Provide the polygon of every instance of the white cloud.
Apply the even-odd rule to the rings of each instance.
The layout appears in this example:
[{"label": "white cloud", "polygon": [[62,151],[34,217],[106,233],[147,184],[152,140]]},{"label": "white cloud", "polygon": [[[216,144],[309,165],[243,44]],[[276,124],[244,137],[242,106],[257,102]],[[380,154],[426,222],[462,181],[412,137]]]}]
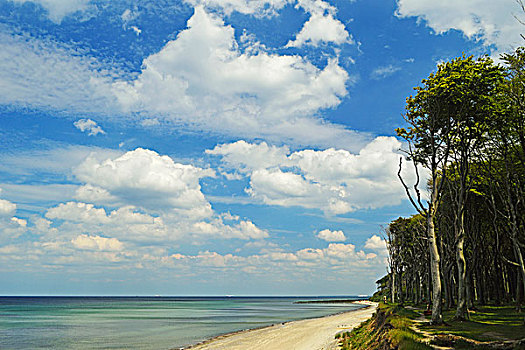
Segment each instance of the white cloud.
[{"label": "white cloud", "polygon": [[208,8],[216,9],[220,9],[227,14],[230,14],[235,11],[240,13],[259,16],[267,16],[274,15],[277,11],[281,9],[286,5],[294,2],[296,0],[259,0],[255,1],[251,0],[184,0],[195,7],[204,5]]},{"label": "white cloud", "polygon": [[[255,225],[252,221],[227,213],[219,214],[214,212],[202,193],[199,182],[202,177],[215,176],[215,171],[177,163],[167,156],[162,156],[153,151],[140,148],[102,161],[95,151],[73,171],[75,175],[84,185],[77,187],[75,198],[81,202],[72,201],[47,209],[45,216],[48,220],[41,219],[33,230],[35,234],[55,239],[75,236],[82,232],[91,236],[103,234],[127,242],[169,242],[185,238],[201,241],[203,237],[226,239],[263,239],[269,237],[269,233]],[[117,208],[111,210],[106,207]]]},{"label": "white cloud", "polygon": [[101,203],[105,204],[110,203],[118,203],[118,198],[110,194],[106,189],[94,186],[90,184],[77,187],[74,198],[81,201],[90,202]]},{"label": "white cloud", "polygon": [[32,2],[40,5],[47,11],[50,20],[56,23],[60,23],[63,19],[65,17],[76,12],[85,10],[88,6],[91,0],[28,0],[10,0],[16,3],[21,3]]},{"label": "white cloud", "polygon": [[[208,153],[222,156],[227,167],[242,170],[250,179],[250,186],[246,191],[253,197],[269,205],[290,206],[301,206],[307,208],[317,208],[328,214],[341,214],[360,209],[373,209],[385,206],[400,204],[406,196],[397,176],[401,144],[395,137],[378,137],[355,154],[345,150],[328,149],[319,151],[308,149],[294,152],[285,156],[290,151],[285,147],[280,149],[263,144],[255,145],[240,141],[230,144],[218,146]],[[402,173],[407,183],[413,181],[415,176],[410,168],[405,166]],[[420,173],[424,178],[425,172]]]},{"label": "white cloud", "polygon": [[523,31],[523,25],[518,22],[514,16],[523,18],[523,14],[517,2],[512,0],[499,1],[487,0],[462,0],[458,1],[450,0],[437,1],[429,0],[397,0],[397,17],[417,17],[424,22],[438,34],[454,29],[460,31],[471,40],[479,40],[485,45],[495,45],[497,52],[512,50],[523,43],[520,35]]},{"label": "white cloud", "polygon": [[385,78],[392,75],[401,69],[400,67],[391,65],[387,65],[389,66],[385,66],[379,67],[373,70],[371,74],[371,78],[377,80]]},{"label": "white cloud", "polygon": [[267,53],[262,49],[241,51],[234,35],[234,29],[198,6],[194,14],[188,21],[188,28],[180,32],[175,40],[170,41],[158,52],[145,59],[143,63],[144,69],[135,81],[120,81],[113,84],[113,91],[124,111],[142,113],[149,116],[154,112],[158,117],[199,128],[229,134],[278,139],[288,138],[299,144],[307,139],[310,144],[332,144],[337,141],[351,147],[361,143],[365,137],[339,126],[322,121],[312,116],[323,109],[336,107],[347,94],[346,84],[349,79],[348,73],[339,66],[337,59],[330,59],[324,69],[319,69],[302,57]]},{"label": "white cloud", "polygon": [[301,47],[306,45],[317,46],[324,43],[333,43],[339,45],[353,42],[343,23],[336,19],[332,15],[328,15],[313,13],[308,21],[304,24],[302,29],[296,36],[295,40],[290,40],[285,47]]},{"label": "white cloud", "polygon": [[77,202],[60,203],[58,207],[50,208],[45,215],[48,219],[55,219],[78,222],[81,222],[93,224],[99,224],[108,223],[109,219],[106,215],[106,211],[102,208],[95,208],[93,204],[89,204]]},{"label": "white cloud", "polygon": [[0,154],[0,170],[7,171],[14,175],[21,175],[28,176],[43,172],[58,175],[56,176],[70,175],[72,168],[76,167],[85,160],[87,156],[97,157],[97,159],[102,160],[111,157],[115,157],[122,154],[121,151],[96,147],[91,147],[75,145],[55,145],[51,148],[42,147],[42,149],[33,149],[29,151],[19,151],[14,154]]},{"label": "white cloud", "polygon": [[[306,58],[296,55],[282,55],[271,53],[255,41],[240,43],[236,41],[233,28],[197,5],[194,15],[188,20],[187,29],[181,31],[176,39],[170,41],[158,52],[145,58],[142,72],[136,77],[117,67],[108,68],[110,64],[88,56],[78,48],[58,44],[47,39],[39,39],[24,35],[0,33],[0,60],[5,64],[0,73],[0,104],[63,111],[70,113],[117,116],[133,114],[133,118],[149,120],[153,114],[161,122],[197,130],[209,131],[246,138],[259,138],[290,143],[296,145],[328,147],[333,146],[357,150],[369,139],[369,135],[348,130],[344,126],[330,123],[319,118],[319,111],[337,107],[346,95],[350,76],[339,64],[337,58],[331,58],[323,68],[316,67]],[[123,21],[130,21],[134,14],[123,12]]]},{"label": "white cloud", "polygon": [[58,45],[54,42],[36,39],[28,36],[11,34],[0,31],[0,59],[2,66],[0,73],[0,104],[10,104],[24,107],[28,106],[40,108],[81,113],[98,113],[110,111],[116,111],[116,103],[111,90],[111,83],[116,72],[108,71],[95,59],[73,49]]},{"label": "white cloud", "polygon": [[16,204],[13,203],[9,201],[2,199],[0,199],[0,216],[11,216],[15,213],[16,209]]},{"label": "white cloud", "polygon": [[243,140],[238,141],[233,143],[218,145],[212,150],[206,150],[207,154],[222,156],[222,161],[228,165],[234,167],[241,172],[249,172],[259,168],[265,168],[274,166],[277,164],[282,164],[286,162],[289,151],[288,147],[280,147],[269,145],[265,142],[263,142],[256,144],[247,142]]},{"label": "white cloud", "polygon": [[161,124],[157,118],[150,118],[148,119],[144,119],[141,121],[141,125],[145,127],[157,126]]},{"label": "white cloud", "polygon": [[100,133],[101,134],[105,134],[105,131],[94,121],[90,119],[80,119],[74,122],[74,126],[78,129],[83,132],[88,132],[89,137],[90,136],[95,136]]},{"label": "white cloud", "polygon": [[325,229],[320,231],[317,235],[318,238],[324,240],[328,242],[341,242],[346,240],[346,238],[343,232],[343,231],[338,230],[334,231],[332,231],[328,229]]},{"label": "white cloud", "polygon": [[[0,246],[15,239],[21,235],[26,231],[27,221],[13,216],[16,213],[17,205],[8,200],[0,199]],[[3,191],[0,189],[0,193]]]},{"label": "white cloud", "polygon": [[209,235],[215,237],[245,239],[243,240],[252,239],[261,239],[268,238],[269,236],[268,232],[259,228],[249,220],[238,220],[240,219],[231,217],[234,221],[238,221],[238,223],[231,225],[225,225],[220,217],[208,222],[196,222],[191,228],[193,232],[198,235]]},{"label": "white cloud", "polygon": [[123,250],[123,244],[118,239],[112,238],[108,238],[97,236],[91,236],[84,234],[82,234],[70,241],[76,248],[81,249],[97,250],[106,251],[119,251]]},{"label": "white cloud", "polygon": [[139,148],[117,158],[100,161],[91,155],[73,171],[76,177],[97,190],[86,191],[94,195],[102,195],[106,200],[109,195],[118,198],[124,203],[148,209],[170,211],[184,216],[207,217],[212,214],[211,206],[204,197],[199,182],[201,178],[215,175],[215,171],[177,163],[167,156],[162,156],[153,151]]},{"label": "white cloud", "polygon": [[13,222],[21,227],[26,227],[27,225],[27,220],[15,217],[12,217],[11,220]]},{"label": "white cloud", "polygon": [[141,34],[142,30],[136,26],[134,25],[130,25],[130,23],[139,17],[140,13],[137,9],[132,10],[130,9],[126,9],[121,15],[121,19],[123,23],[123,29],[126,30],[130,29],[131,30],[138,36]]},{"label": "white cloud", "polygon": [[386,248],[386,244],[385,240],[380,237],[376,235],[374,235],[368,239],[367,240],[364,247],[368,249],[377,250],[385,250]]}]

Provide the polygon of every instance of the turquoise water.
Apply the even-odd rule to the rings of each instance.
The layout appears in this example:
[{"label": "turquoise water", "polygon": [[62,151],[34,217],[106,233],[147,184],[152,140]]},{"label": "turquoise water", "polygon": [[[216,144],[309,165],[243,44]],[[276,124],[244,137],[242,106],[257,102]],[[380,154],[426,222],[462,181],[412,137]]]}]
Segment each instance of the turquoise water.
[{"label": "turquoise water", "polygon": [[0,297],[0,349],[169,349],[178,348],[222,334],[245,329],[260,327],[280,322],[322,316],[358,308],[361,306],[350,304],[295,304],[299,300],[313,300],[317,298],[291,297],[110,297]]}]

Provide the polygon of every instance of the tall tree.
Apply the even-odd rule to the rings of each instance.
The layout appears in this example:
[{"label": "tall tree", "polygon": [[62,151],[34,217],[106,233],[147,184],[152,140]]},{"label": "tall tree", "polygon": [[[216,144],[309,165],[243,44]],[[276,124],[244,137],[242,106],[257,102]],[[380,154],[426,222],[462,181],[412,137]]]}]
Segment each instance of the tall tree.
[{"label": "tall tree", "polygon": [[466,277],[467,269],[464,251],[465,237],[465,208],[472,185],[474,177],[470,176],[472,163],[478,152],[483,151],[487,138],[491,119],[496,115],[501,107],[501,93],[504,79],[504,75],[501,67],[495,65],[489,57],[482,57],[478,59],[464,56],[442,64],[435,77],[438,87],[437,91],[442,104],[445,108],[450,127],[449,131],[451,167],[449,174],[454,174],[453,178],[456,183],[448,188],[453,189],[453,202],[455,215],[454,222],[456,250],[456,260],[458,272],[458,301],[456,315],[457,319],[468,319],[466,292],[468,282]]},{"label": "tall tree", "polygon": [[[424,79],[421,86],[416,87],[416,95],[407,98],[406,112],[404,118],[409,125],[408,129],[400,128],[396,129],[397,134],[409,142],[408,154],[413,163],[417,178],[413,186],[414,196],[401,176],[401,159],[399,169],[398,176],[405,188],[409,200],[419,213],[426,219],[427,225],[426,231],[430,258],[430,268],[432,284],[432,314],[431,323],[436,324],[443,323],[442,314],[442,287],[440,267],[440,257],[435,226],[436,215],[443,189],[443,182],[439,180],[445,172],[448,162],[450,139],[450,125],[446,107],[441,98],[439,82],[435,77],[440,71],[442,66],[438,66],[438,72],[430,75],[428,79]],[[418,169],[419,164],[429,170],[430,174],[429,186],[430,198],[424,204],[419,189],[420,179]]]}]

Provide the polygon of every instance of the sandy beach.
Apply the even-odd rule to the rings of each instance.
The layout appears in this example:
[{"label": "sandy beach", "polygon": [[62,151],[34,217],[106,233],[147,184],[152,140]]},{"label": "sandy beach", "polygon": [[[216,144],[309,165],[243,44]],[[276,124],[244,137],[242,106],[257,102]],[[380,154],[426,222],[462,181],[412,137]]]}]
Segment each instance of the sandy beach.
[{"label": "sandy beach", "polygon": [[284,350],[320,350],[337,349],[337,343],[335,339],[335,335],[340,332],[347,331],[357,326],[362,322],[369,318],[376,311],[377,304],[369,301],[359,301],[355,303],[366,304],[368,306],[365,308],[320,318],[295,321],[274,325],[268,327],[229,334],[217,337],[203,343],[187,348],[194,350]]}]

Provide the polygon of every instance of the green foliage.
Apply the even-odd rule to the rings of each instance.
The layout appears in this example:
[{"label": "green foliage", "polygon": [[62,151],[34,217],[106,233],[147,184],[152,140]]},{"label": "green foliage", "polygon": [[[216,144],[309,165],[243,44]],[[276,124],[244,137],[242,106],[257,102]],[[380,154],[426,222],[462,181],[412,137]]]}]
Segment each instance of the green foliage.
[{"label": "green foliage", "polygon": [[404,349],[427,350],[432,348],[421,342],[421,336],[411,328],[413,323],[407,316],[414,316],[413,312],[400,307],[395,304],[380,304],[377,313],[370,319],[366,321],[352,331],[338,334],[336,338],[340,340],[340,344],[343,350],[369,350],[391,348]]},{"label": "green foliage", "polygon": [[486,134],[489,126],[487,122],[491,117],[501,109],[501,88],[504,82],[504,73],[502,68],[493,64],[492,60],[487,57],[482,57],[475,60],[472,56],[468,57],[464,56],[438,65],[436,72],[430,74],[428,78],[423,80],[421,85],[415,88],[416,94],[407,98],[405,118],[409,125],[408,129],[402,128],[396,129],[397,135],[412,143],[414,147],[410,155],[415,161],[432,169],[432,161],[446,157],[448,152],[454,149],[468,147],[472,141],[481,141]]}]

